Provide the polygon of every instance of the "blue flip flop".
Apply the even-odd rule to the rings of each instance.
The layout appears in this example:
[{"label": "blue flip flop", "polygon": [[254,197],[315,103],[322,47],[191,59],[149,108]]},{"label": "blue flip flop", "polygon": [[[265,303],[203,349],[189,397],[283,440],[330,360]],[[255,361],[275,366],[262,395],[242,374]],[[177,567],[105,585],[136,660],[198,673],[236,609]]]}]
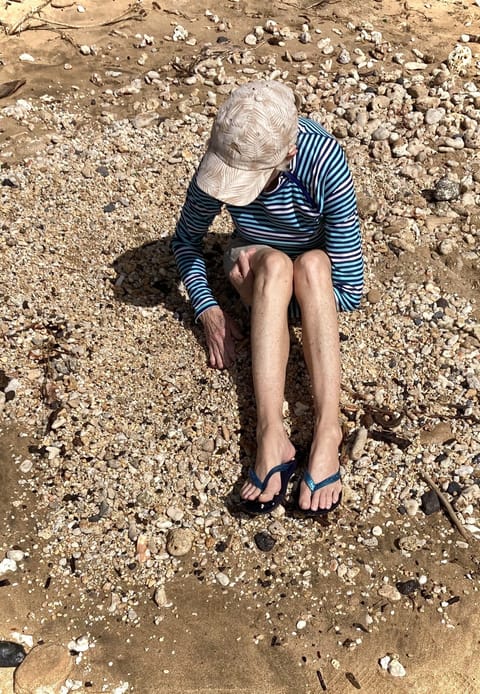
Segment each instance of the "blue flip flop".
[{"label": "blue flip flop", "polygon": [[[340,470],[332,475],[317,483],[315,483],[309,472],[305,469],[303,476],[303,480],[313,494],[320,489],[325,487],[341,479]],[[331,507],[327,508],[319,508],[315,511],[308,509],[302,509],[299,504],[300,491],[301,483],[299,483],[296,494],[297,510],[300,513],[308,517],[312,517],[325,515],[333,511],[340,505],[342,497],[342,493],[341,491],[337,502],[333,503]]]},{"label": "blue flip flop", "polygon": [[265,490],[272,475],[280,472],[281,478],[281,490],[270,500],[263,502],[258,501],[258,499],[250,500],[242,500],[240,504],[240,509],[250,515],[254,515],[267,514],[271,512],[284,501],[289,480],[295,472],[297,461],[296,456],[289,461],[278,465],[271,469],[262,482],[252,467],[250,468],[248,474],[250,480],[260,491],[260,495]]}]

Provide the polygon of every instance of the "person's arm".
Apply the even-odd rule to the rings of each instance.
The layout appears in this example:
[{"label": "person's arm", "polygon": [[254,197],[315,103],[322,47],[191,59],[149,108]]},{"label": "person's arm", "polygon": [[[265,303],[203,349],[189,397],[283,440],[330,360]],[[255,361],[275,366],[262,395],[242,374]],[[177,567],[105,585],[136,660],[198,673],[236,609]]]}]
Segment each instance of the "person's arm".
[{"label": "person's arm", "polygon": [[172,249],[181,277],[189,296],[196,321],[205,310],[214,306],[218,306],[208,283],[205,259],[203,253],[203,240],[214,219],[221,209],[222,203],[200,190],[196,183],[195,175],[191,180],[171,244]]},{"label": "person's arm", "polygon": [[323,173],[321,184],[323,191],[323,222],[325,234],[325,248],[332,265],[332,280],[335,295],[340,309],[344,311],[350,311],[358,308],[361,300],[363,287],[363,261],[359,221],[355,193],[351,174],[342,147],[332,139],[328,144],[330,149],[327,159],[328,163]]},{"label": "person's arm", "polygon": [[205,259],[203,253],[203,240],[216,215],[221,211],[222,203],[200,190],[194,177],[189,186],[185,202],[181,212],[171,246],[181,277],[189,296],[194,312],[195,320],[200,320],[203,326],[209,354],[209,362],[212,367],[219,368],[229,367],[235,358],[234,340],[241,336],[235,323],[219,306],[208,283]]}]

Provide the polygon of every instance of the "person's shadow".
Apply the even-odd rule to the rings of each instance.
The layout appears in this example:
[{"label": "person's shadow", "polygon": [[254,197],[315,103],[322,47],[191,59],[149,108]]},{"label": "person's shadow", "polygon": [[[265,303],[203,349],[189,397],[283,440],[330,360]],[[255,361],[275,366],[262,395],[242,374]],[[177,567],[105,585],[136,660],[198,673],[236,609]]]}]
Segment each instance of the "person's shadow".
[{"label": "person's shadow", "polygon": [[[149,307],[161,305],[175,316],[185,329],[193,332],[197,339],[205,347],[205,368],[208,369],[206,347],[202,329],[194,322],[192,308],[180,289],[180,279],[170,247],[171,238],[161,238],[123,252],[112,264],[116,274],[112,281],[115,296],[118,301],[141,307]],[[223,252],[230,235],[217,233],[206,236],[204,251],[210,285],[221,306],[238,322],[244,335],[244,340],[238,345],[236,361],[229,372],[236,385],[240,423],[239,447],[242,473],[223,501],[232,515],[244,515],[238,507],[240,500],[239,491],[247,475],[249,468],[254,465],[256,448],[255,413],[255,402],[253,392],[249,343],[249,318],[235,291],[226,278],[223,269]],[[308,385],[308,375],[304,362],[301,341],[291,326],[291,346],[286,380],[285,397],[289,405],[290,436],[296,448],[307,452],[312,436],[313,407]],[[293,512],[293,504],[286,504],[287,512]]]}]

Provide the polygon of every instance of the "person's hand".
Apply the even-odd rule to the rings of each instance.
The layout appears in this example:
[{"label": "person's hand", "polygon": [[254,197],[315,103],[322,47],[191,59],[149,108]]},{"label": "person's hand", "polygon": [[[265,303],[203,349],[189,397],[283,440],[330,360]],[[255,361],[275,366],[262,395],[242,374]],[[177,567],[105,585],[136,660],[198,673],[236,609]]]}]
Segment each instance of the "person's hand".
[{"label": "person's hand", "polygon": [[241,332],[236,322],[217,305],[201,313],[200,320],[203,324],[209,355],[209,363],[211,367],[221,369],[230,367],[235,359],[235,350],[234,341],[242,337]]}]

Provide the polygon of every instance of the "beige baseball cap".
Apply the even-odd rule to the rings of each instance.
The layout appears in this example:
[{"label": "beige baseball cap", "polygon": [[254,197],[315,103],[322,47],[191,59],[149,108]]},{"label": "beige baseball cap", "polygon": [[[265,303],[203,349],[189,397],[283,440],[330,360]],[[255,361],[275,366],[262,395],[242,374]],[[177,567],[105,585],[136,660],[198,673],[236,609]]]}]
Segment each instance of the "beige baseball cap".
[{"label": "beige baseball cap", "polygon": [[213,125],[207,150],[197,171],[197,183],[201,190],[221,201],[237,206],[246,205],[255,200],[267,183],[274,170],[283,165],[289,151],[296,142],[298,126],[298,115],[294,92],[288,87],[276,80],[250,82],[237,88],[219,109]]}]

